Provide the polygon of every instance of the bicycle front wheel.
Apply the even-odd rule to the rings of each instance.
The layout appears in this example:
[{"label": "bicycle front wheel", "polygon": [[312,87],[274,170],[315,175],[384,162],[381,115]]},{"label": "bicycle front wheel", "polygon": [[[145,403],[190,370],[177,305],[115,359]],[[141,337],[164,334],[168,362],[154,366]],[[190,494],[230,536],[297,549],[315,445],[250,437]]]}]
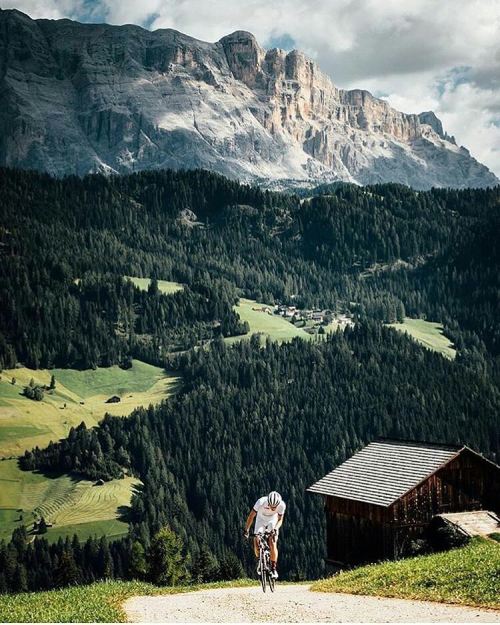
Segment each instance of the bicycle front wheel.
[{"label": "bicycle front wheel", "polygon": [[268,580],[269,589],[270,587],[271,592],[274,592],[275,584],[275,579],[273,576],[272,571],[269,571],[268,569],[267,573],[268,577],[267,582]]},{"label": "bicycle front wheel", "polygon": [[266,583],[267,571],[266,562],[262,552],[261,551],[260,560],[260,579],[263,592],[266,592]]}]

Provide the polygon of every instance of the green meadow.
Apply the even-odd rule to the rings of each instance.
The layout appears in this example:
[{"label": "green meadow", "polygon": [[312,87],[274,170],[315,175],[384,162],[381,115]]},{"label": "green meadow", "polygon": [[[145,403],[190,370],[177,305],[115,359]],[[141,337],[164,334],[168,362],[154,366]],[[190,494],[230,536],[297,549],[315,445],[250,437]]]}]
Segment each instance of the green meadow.
[{"label": "green meadow", "polygon": [[246,335],[225,339],[229,343],[249,337],[254,334],[260,334],[264,337],[268,337],[279,342],[289,341],[296,337],[310,340],[312,336],[300,328],[296,327],[282,316],[262,311],[267,305],[249,299],[241,298],[238,303],[234,308],[240,317],[242,321],[247,321],[250,327],[250,331]]},{"label": "green meadow", "polygon": [[[82,539],[95,535],[119,536],[128,533],[126,514],[134,488],[140,483],[131,477],[97,486],[92,482],[68,475],[50,476],[19,470],[17,456],[37,445],[41,447],[68,435],[70,428],[84,421],[88,427],[96,426],[106,412],[119,416],[130,414],[134,408],[160,402],[171,395],[178,387],[179,379],[158,368],[134,359],[131,369],[124,370],[117,366],[81,371],[68,369],[34,370],[19,368],[2,371],[0,378],[0,459],[0,514],[0,538],[8,539],[14,528],[24,525],[30,530],[34,520],[42,516],[53,525],[45,536],[49,541],[75,533]],[[42,401],[34,401],[22,396],[22,389],[33,379],[35,384],[49,385],[52,374],[56,378],[56,387],[52,392],[46,391]],[[106,400],[113,395],[119,395],[121,402],[108,404]]]},{"label": "green meadow", "polygon": [[[0,457],[18,456],[37,445],[41,447],[66,436],[71,428],[84,421],[88,427],[97,425],[106,412],[118,416],[129,415],[135,407],[157,403],[166,398],[177,388],[179,380],[162,369],[133,359],[132,368],[124,370],[117,366],[81,371],[68,369],[32,370],[24,367],[3,371],[0,376]],[[52,373],[56,380],[56,388],[52,391],[46,391],[42,401],[32,401],[21,394],[32,378],[36,384],[49,385]],[[106,400],[113,395],[119,395],[121,402],[108,404]],[[16,381],[15,385],[11,383],[13,377]]]},{"label": "green meadow", "polygon": [[43,516],[52,525],[44,536],[50,541],[75,533],[82,539],[95,535],[117,536],[128,533],[126,514],[135,488],[140,485],[139,480],[130,477],[105,483],[100,486],[91,481],[70,475],[49,476],[34,472],[21,471],[15,459],[0,461],[0,539],[8,539],[15,528],[24,525],[28,531],[32,528],[33,521]]},{"label": "green meadow", "polygon": [[[165,294],[172,294],[183,289],[184,288],[182,284],[176,282],[163,280],[158,280],[158,287],[159,291]],[[143,290],[147,290],[149,286],[150,282],[150,278],[143,278],[137,277],[125,276],[125,278],[131,280],[134,284],[136,286]]]},{"label": "green meadow", "polygon": [[406,317],[402,323],[387,324],[399,331],[404,332],[429,349],[436,351],[445,357],[450,359],[454,359],[456,355],[456,351],[448,338],[443,333],[443,327],[440,323],[431,322],[421,319],[414,319]]}]

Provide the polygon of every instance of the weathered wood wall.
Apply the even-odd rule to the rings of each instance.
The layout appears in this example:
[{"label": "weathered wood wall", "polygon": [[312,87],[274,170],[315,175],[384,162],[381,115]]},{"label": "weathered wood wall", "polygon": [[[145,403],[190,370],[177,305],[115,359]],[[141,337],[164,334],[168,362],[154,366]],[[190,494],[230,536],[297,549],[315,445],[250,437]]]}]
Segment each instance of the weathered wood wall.
[{"label": "weathered wood wall", "polygon": [[441,513],[485,509],[500,513],[500,473],[497,467],[465,449],[458,456],[388,507],[334,497],[326,496],[327,532],[327,552],[329,561],[338,563],[355,564],[399,557],[406,552],[412,540],[422,536],[434,515]]}]

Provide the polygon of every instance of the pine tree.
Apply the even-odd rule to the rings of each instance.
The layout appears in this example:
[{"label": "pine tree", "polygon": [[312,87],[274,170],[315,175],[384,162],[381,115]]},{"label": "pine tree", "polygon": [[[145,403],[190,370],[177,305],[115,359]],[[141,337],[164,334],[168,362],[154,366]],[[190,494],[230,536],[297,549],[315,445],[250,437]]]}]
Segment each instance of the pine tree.
[{"label": "pine tree", "polygon": [[97,568],[98,574],[100,578],[105,579],[112,578],[114,573],[113,568],[113,562],[108,542],[106,537],[102,537],[99,544],[99,548]]},{"label": "pine tree", "polygon": [[210,550],[207,545],[203,545],[194,560],[191,572],[192,580],[196,583],[204,583],[217,580],[219,575],[219,566],[217,560]]},{"label": "pine tree", "polygon": [[18,563],[15,569],[14,574],[12,585],[15,592],[27,592],[28,588],[27,574],[25,565],[21,563]]},{"label": "pine tree", "polygon": [[129,576],[136,579],[142,579],[145,577],[147,568],[146,563],[146,557],[144,548],[142,544],[138,541],[134,541],[131,547],[129,559]]},{"label": "pine tree", "polygon": [[244,575],[244,570],[242,565],[240,561],[236,555],[231,551],[226,551],[220,560],[219,569],[219,576],[221,580],[232,580],[242,578]]},{"label": "pine tree", "polygon": [[57,567],[54,573],[54,582],[57,587],[63,587],[79,583],[80,579],[80,574],[75,562],[72,552],[65,550],[62,554]]},{"label": "pine tree", "polygon": [[169,527],[165,526],[156,533],[152,541],[149,553],[149,560],[148,575],[150,580],[157,585],[170,585],[174,586],[187,579],[186,560],[183,553],[183,542],[179,536]]}]

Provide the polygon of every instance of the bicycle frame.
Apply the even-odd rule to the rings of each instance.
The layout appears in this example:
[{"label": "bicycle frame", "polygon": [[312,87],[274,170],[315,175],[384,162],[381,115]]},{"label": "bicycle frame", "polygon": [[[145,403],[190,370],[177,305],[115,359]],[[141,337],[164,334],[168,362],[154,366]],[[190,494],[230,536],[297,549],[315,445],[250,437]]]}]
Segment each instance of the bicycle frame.
[{"label": "bicycle frame", "polygon": [[266,585],[268,585],[272,593],[274,590],[275,580],[272,574],[270,560],[270,553],[269,538],[273,532],[266,530],[267,531],[252,534],[252,536],[258,538],[259,550],[260,579],[263,592],[266,592]]}]

